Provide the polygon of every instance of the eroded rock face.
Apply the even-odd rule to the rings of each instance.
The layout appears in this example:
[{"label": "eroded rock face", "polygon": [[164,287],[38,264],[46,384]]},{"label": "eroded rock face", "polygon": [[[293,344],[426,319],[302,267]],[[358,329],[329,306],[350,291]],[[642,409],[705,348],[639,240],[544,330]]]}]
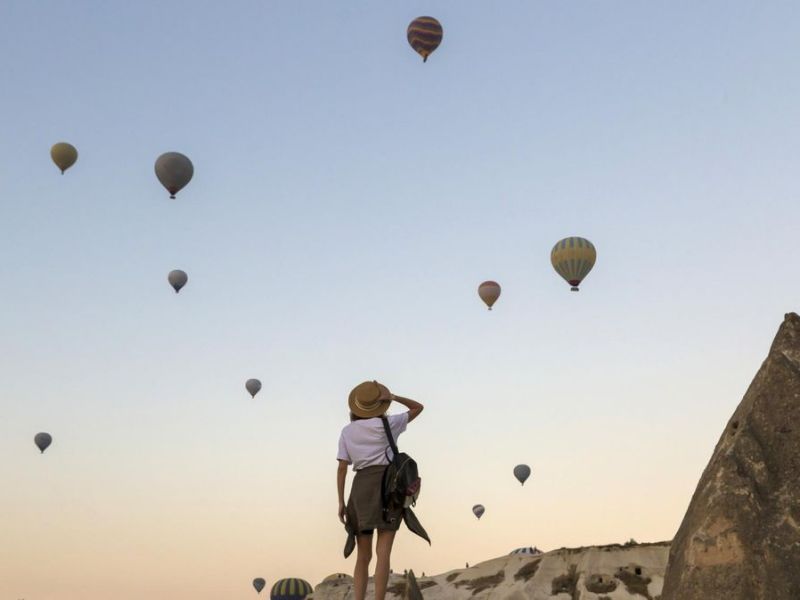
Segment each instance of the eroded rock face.
[{"label": "eroded rock face", "polygon": [[[659,600],[669,548],[669,542],[646,544],[616,544],[573,549],[563,548],[539,555],[508,555],[482,562],[465,569],[459,569],[428,577],[414,578],[409,570],[409,577],[398,574],[391,574],[387,591],[387,600],[419,599],[418,592],[424,600]],[[315,587],[314,600],[353,600],[354,596],[352,582],[332,583],[326,582]],[[366,600],[375,598],[371,580],[367,587]]]},{"label": "eroded rock face", "polygon": [[671,548],[663,592],[663,600],[800,600],[800,317],[796,314],[787,314],[768,355],[726,428],[700,481]]}]

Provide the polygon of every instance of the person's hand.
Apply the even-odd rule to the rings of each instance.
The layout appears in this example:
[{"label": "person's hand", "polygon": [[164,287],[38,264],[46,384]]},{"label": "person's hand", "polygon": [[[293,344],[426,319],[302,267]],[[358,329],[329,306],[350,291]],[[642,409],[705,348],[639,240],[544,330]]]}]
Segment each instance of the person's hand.
[{"label": "person's hand", "polygon": [[381,395],[378,400],[382,403],[390,403],[393,399],[393,395],[385,385],[375,381],[373,382],[378,386],[381,391]]},{"label": "person's hand", "polygon": [[345,513],[346,515],[346,508],[344,504],[343,503],[339,503],[338,513],[339,519],[343,524],[346,524]]}]

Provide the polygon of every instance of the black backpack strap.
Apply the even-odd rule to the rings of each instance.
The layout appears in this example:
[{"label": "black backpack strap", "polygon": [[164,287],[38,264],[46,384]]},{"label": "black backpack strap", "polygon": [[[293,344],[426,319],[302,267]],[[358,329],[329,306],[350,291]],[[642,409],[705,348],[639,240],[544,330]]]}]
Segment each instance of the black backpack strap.
[{"label": "black backpack strap", "polygon": [[384,522],[389,522],[389,513],[388,502],[389,500],[387,492],[387,478],[389,466],[387,466],[383,474],[381,481],[381,499],[382,515]]},{"label": "black backpack strap", "polygon": [[[389,504],[390,500],[389,495],[389,490],[387,489],[389,470],[391,467],[391,460],[390,463],[386,468],[383,475],[381,483],[381,494],[383,519],[386,523],[390,522],[389,513]],[[386,417],[382,416],[381,418],[385,432],[391,448],[394,454],[393,458],[397,456],[399,452],[393,437],[389,423]],[[388,447],[385,453],[388,454]]]},{"label": "black backpack strap", "polygon": [[393,452],[393,457],[396,457],[399,453],[399,451],[394,440],[388,420],[384,415],[381,418],[385,432],[389,442],[391,448]]}]

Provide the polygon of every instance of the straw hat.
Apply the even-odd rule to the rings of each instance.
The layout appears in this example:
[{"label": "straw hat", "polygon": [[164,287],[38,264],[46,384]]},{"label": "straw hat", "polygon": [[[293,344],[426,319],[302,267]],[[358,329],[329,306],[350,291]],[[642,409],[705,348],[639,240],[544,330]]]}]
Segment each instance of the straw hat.
[{"label": "straw hat", "polygon": [[[388,408],[391,402],[388,388],[376,381],[366,381],[356,386],[350,393],[348,401],[350,411],[355,415],[362,418],[369,418],[382,415]],[[382,396],[386,400],[381,400]]]}]

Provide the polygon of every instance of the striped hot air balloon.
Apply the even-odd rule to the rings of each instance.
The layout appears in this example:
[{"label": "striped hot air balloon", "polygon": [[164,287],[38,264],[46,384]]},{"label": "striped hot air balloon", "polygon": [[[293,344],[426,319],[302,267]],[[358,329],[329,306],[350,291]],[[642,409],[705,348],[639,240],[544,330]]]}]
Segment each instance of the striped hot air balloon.
[{"label": "striped hot air balloon", "polygon": [[426,62],[429,55],[436,50],[442,41],[443,33],[443,29],[439,21],[432,17],[426,16],[422,16],[413,20],[408,27],[407,32],[407,38],[409,43],[414,50],[423,57],[423,62]]},{"label": "striped hot air balloon", "polygon": [[306,596],[313,592],[312,586],[305,580],[297,578],[288,578],[277,581],[273,586],[270,595],[270,600],[304,600]]},{"label": "striped hot air balloon", "polygon": [[509,555],[529,555],[533,556],[542,554],[542,551],[535,547],[521,547],[523,548],[518,548],[512,551]]},{"label": "striped hot air balloon", "polygon": [[323,579],[322,583],[327,584],[353,583],[353,577],[347,574],[343,573],[335,573],[328,576]]},{"label": "striped hot air balloon", "polygon": [[579,291],[578,287],[594,266],[596,259],[596,250],[592,243],[582,237],[567,237],[556,243],[551,252],[551,262],[556,272],[570,284],[572,291]]}]

